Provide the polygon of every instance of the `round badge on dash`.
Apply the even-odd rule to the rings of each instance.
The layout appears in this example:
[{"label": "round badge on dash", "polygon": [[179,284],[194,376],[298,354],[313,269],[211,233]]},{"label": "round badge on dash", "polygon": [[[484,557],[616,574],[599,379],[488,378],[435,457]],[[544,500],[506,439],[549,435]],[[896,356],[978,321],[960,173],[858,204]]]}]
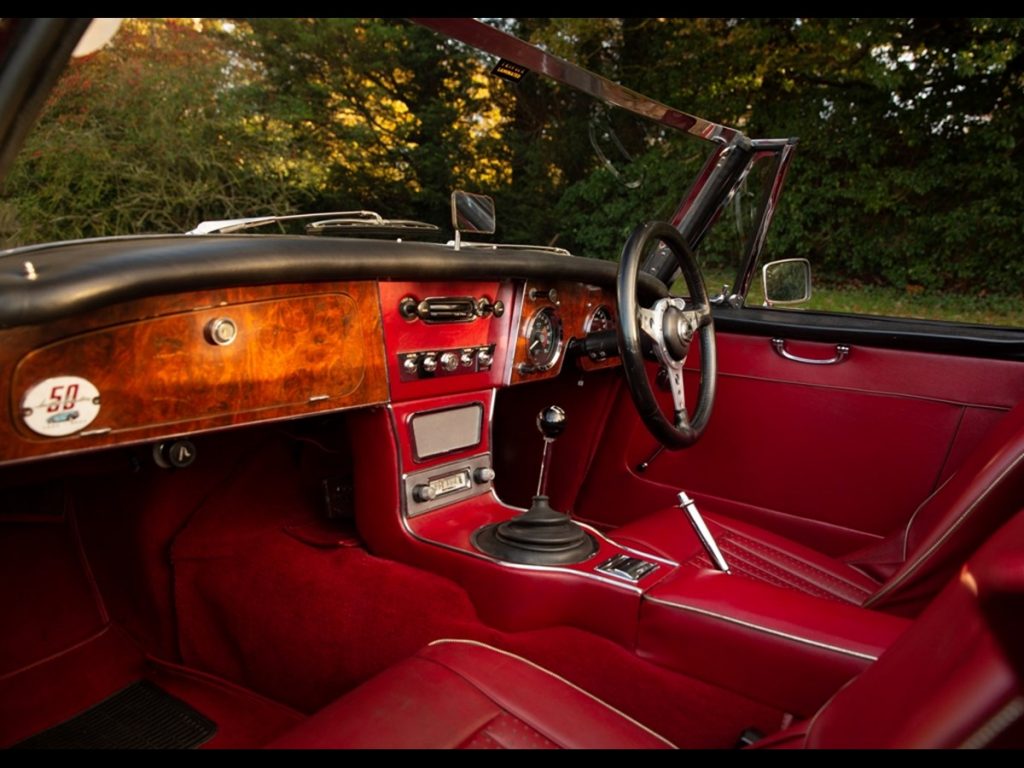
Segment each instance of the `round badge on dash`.
[{"label": "round badge on dash", "polygon": [[22,400],[22,418],[29,429],[38,434],[50,437],[66,436],[81,431],[95,420],[100,410],[100,392],[88,379],[75,376],[59,376],[45,379],[29,389]]}]

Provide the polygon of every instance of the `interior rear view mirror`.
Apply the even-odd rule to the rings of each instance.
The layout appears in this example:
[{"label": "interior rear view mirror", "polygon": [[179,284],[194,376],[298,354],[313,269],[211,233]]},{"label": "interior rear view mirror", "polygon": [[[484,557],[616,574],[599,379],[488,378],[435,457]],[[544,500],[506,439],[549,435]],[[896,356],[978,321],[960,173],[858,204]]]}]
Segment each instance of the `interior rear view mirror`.
[{"label": "interior rear view mirror", "polygon": [[492,198],[486,195],[470,193],[456,189],[452,194],[452,223],[455,230],[465,233],[490,234],[495,233],[496,223],[495,203]]},{"label": "interior rear view mirror", "polygon": [[455,233],[455,243],[458,248],[461,233],[490,234],[495,233],[496,223],[495,203],[492,198],[486,195],[471,193],[456,189],[451,196],[451,203],[452,223]]},{"label": "interior rear view mirror", "polygon": [[794,305],[808,301],[811,296],[811,268],[808,260],[803,258],[791,258],[766,263],[762,269],[762,275],[764,291],[764,306],[770,307],[778,305]]}]

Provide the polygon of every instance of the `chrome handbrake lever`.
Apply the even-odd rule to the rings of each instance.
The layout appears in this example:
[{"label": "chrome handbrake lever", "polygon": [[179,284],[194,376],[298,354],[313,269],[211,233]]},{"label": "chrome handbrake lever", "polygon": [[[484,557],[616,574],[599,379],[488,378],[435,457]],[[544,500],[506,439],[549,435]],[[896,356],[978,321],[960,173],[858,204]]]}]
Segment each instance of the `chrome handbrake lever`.
[{"label": "chrome handbrake lever", "polygon": [[712,562],[717,569],[725,573],[731,573],[730,569],[721,551],[696,506],[695,502],[684,492],[680,491],[677,496],[680,508],[684,511],[693,527],[698,538],[708,554]]}]

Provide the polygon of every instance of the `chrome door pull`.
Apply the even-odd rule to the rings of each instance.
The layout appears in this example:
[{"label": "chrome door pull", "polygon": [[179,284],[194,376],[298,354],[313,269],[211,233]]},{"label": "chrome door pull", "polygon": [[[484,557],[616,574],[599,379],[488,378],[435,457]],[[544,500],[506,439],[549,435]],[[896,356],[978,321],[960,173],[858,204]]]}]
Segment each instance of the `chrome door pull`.
[{"label": "chrome door pull", "polygon": [[834,365],[842,362],[850,355],[850,346],[838,344],[835,347],[835,355],[830,358],[822,359],[808,358],[795,355],[789,352],[785,347],[786,341],[780,338],[772,338],[771,343],[777,354],[786,359],[795,362],[814,365]]}]

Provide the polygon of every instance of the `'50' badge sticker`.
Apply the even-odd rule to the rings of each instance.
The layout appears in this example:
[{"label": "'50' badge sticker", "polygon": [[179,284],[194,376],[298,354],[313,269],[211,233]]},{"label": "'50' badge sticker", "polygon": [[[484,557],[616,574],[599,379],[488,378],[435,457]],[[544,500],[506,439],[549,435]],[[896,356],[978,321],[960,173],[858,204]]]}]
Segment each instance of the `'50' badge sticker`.
[{"label": "'50' badge sticker", "polygon": [[46,379],[29,389],[22,400],[22,416],[25,423],[32,431],[45,436],[65,436],[81,431],[96,419],[100,410],[100,394],[97,388],[85,378],[73,376],[60,376]]}]

